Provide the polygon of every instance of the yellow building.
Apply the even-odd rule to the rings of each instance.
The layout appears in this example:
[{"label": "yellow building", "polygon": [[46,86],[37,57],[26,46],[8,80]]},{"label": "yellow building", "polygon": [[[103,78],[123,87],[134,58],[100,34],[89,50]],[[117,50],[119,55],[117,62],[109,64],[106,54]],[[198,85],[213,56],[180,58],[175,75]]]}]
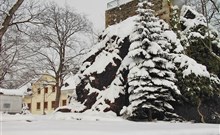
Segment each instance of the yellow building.
[{"label": "yellow building", "polygon": [[[32,82],[32,94],[30,95],[26,95],[23,100],[23,102],[27,105],[29,109],[32,114],[48,114],[53,112],[54,110],[55,101],[56,93],[55,80],[52,76],[48,74],[44,74],[38,79],[34,82]],[[64,106],[68,104],[68,99],[73,92],[73,87],[69,88],[64,86],[64,89],[61,89],[60,106]],[[66,81],[66,86],[70,86],[71,85],[67,85]],[[68,82],[71,83],[75,83],[73,82]]]}]

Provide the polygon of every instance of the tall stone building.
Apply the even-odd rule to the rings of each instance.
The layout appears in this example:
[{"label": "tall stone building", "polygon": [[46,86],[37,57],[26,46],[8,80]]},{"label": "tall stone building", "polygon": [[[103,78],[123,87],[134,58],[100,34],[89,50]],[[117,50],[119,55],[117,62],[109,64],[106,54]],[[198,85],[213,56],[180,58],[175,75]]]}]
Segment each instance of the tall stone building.
[{"label": "tall stone building", "polygon": [[[114,24],[118,23],[126,19],[131,16],[133,16],[137,14],[136,9],[137,11],[137,5],[139,1],[140,0],[116,0],[109,2],[107,5],[107,10],[105,14],[106,18],[106,27],[107,27]],[[170,17],[171,7],[173,2],[170,0],[151,0],[154,6],[153,5],[153,10],[156,10],[155,15],[160,17],[160,18],[165,20],[165,21],[169,23]]]}]

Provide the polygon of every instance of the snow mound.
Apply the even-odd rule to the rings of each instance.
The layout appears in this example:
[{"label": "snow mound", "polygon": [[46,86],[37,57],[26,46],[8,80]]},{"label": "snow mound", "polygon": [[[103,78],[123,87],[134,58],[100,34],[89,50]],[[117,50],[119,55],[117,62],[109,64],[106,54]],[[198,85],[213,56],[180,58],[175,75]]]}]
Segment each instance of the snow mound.
[{"label": "snow mound", "polygon": [[34,116],[30,114],[26,115],[17,114],[13,115],[7,114],[2,114],[2,112],[0,112],[0,115],[3,116],[5,116],[0,118],[0,122],[13,121],[32,121],[36,120]]},{"label": "snow mound", "polygon": [[75,120],[92,121],[123,121],[123,119],[119,117],[117,117],[115,113],[111,112],[105,112],[107,113],[101,112],[88,110],[82,113],[63,113],[59,112],[55,113],[50,117],[51,119],[62,120]]}]

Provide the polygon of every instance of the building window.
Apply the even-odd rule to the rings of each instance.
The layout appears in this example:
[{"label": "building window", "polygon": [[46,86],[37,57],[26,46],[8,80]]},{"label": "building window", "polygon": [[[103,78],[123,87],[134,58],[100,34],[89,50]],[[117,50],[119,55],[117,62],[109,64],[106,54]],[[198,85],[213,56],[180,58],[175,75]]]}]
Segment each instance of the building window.
[{"label": "building window", "polygon": [[3,106],[3,108],[9,109],[11,105],[10,103],[4,103]]},{"label": "building window", "polygon": [[66,100],[62,100],[62,105],[65,106],[66,104]]},{"label": "building window", "polygon": [[40,102],[37,102],[37,108],[39,111],[40,107]]},{"label": "building window", "polygon": [[55,92],[55,86],[52,87],[52,92]]},{"label": "building window", "polygon": [[48,109],[48,102],[44,102],[44,109]]},{"label": "building window", "polygon": [[40,88],[38,88],[37,91],[38,94],[42,93],[41,92]]},{"label": "building window", "polygon": [[50,107],[55,108],[55,101],[52,101],[51,105],[53,105]]},{"label": "building window", "polygon": [[48,87],[45,87],[44,89],[45,93],[48,93]]},{"label": "building window", "polygon": [[29,110],[31,110],[31,103],[28,103],[27,105]]}]

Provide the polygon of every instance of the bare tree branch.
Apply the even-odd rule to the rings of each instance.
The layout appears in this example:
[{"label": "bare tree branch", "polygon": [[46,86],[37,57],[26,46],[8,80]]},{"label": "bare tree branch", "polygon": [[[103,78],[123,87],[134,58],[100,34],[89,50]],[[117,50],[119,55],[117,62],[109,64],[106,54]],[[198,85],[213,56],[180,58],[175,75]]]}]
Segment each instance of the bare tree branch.
[{"label": "bare tree branch", "polygon": [[220,12],[219,9],[216,4],[213,0],[210,0],[213,5],[218,12]]},{"label": "bare tree branch", "polygon": [[[39,55],[41,55],[43,61],[47,63],[46,67],[51,67],[50,69],[54,72],[55,76],[57,92],[56,95],[56,107],[60,106],[59,105],[59,103],[60,95],[61,91],[60,91],[64,84],[63,83],[64,77],[69,73],[76,67],[76,63],[75,59],[83,55],[84,54],[83,50],[85,50],[82,45],[81,47],[79,44],[78,46],[79,42],[74,42],[77,41],[74,36],[80,33],[89,32],[90,32],[91,27],[89,21],[83,16],[70,10],[68,7],[62,8],[59,7],[53,3],[52,3],[45,9],[47,9],[41,18],[44,23],[42,23],[44,24],[39,26],[39,32],[35,32],[38,33],[41,40],[41,44],[45,47],[41,47],[45,50],[39,50]],[[53,51],[49,53],[48,54],[48,50]]]},{"label": "bare tree branch", "polygon": [[[5,79],[10,76],[15,76],[17,70],[19,69],[24,70],[23,66],[27,64],[21,63],[26,61],[23,59],[29,59],[27,58],[33,56],[33,54],[29,54],[30,52],[26,49],[27,43],[29,39],[30,33],[29,29],[31,25],[38,25],[42,23],[40,22],[39,21],[39,14],[40,16],[43,10],[39,10],[42,9],[38,4],[31,0],[17,0],[13,1],[16,2],[14,4],[12,0],[1,0],[0,3],[0,10],[1,8],[0,15],[0,86],[3,87]],[[19,73],[20,75],[20,70]]]},{"label": "bare tree branch", "polygon": [[2,28],[0,28],[0,54],[2,50],[2,39],[6,31],[7,31],[13,16],[18,9],[20,7],[24,0],[17,0],[17,1],[14,5],[9,11],[7,15],[2,24]]}]

